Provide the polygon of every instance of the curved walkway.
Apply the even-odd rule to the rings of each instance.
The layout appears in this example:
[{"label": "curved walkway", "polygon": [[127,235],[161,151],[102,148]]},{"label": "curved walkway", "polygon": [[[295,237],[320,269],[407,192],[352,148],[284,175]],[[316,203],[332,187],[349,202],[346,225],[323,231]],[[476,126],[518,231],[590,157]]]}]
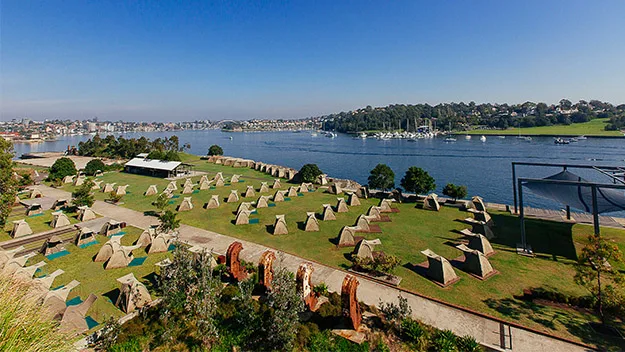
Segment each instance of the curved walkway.
[{"label": "curved walkway", "polygon": [[[397,295],[405,297],[412,309],[414,318],[441,329],[448,329],[461,336],[470,335],[483,344],[497,351],[558,352],[592,351],[583,346],[512,324],[506,323],[494,318],[409,292],[372,281],[362,277],[358,277],[360,284],[358,290],[358,299],[369,305],[377,305],[381,302],[389,302],[398,303]],[[251,262],[257,262],[264,251],[270,249],[277,252],[277,256],[283,266],[294,272],[302,262],[312,262],[314,267],[313,283],[325,282],[330,291],[340,292],[343,279],[347,272],[258,244],[183,224],[179,230],[181,240],[191,245],[200,245],[219,254],[225,254],[228,247],[234,240],[243,243],[241,258]],[[100,201],[96,201],[92,208],[97,213],[142,229],[158,224],[158,220],[140,212]],[[70,198],[69,192],[43,186],[39,186],[43,193],[49,196]]]}]

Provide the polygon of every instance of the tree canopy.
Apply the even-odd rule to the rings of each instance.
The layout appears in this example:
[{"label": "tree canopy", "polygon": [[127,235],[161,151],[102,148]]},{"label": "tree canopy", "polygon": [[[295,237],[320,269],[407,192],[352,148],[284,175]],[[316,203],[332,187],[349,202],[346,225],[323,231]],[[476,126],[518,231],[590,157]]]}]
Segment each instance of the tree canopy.
[{"label": "tree canopy", "polygon": [[208,155],[211,156],[223,155],[224,153],[223,149],[218,145],[211,145],[208,150]]},{"label": "tree canopy", "polygon": [[454,199],[455,200],[464,198],[468,195],[467,187],[463,185],[456,185],[452,183],[448,183],[443,189],[443,194],[448,196]]},{"label": "tree canopy", "polygon": [[92,206],[95,200],[95,198],[91,190],[94,184],[92,180],[87,180],[72,193],[73,201],[72,201],[75,206]]},{"label": "tree canopy", "polygon": [[51,181],[60,180],[67,176],[77,175],[77,170],[75,164],[71,159],[66,157],[63,157],[56,160],[52,166],[50,167],[49,178]]},{"label": "tree canopy", "polygon": [[13,146],[11,142],[4,139],[5,138],[0,138],[0,228],[4,226],[11,209],[12,204],[14,203],[17,190],[15,179],[13,177]]},{"label": "tree canopy", "polygon": [[433,190],[436,188],[435,182],[434,178],[429,175],[426,171],[421,168],[415,166],[411,166],[406,172],[404,176],[401,181],[401,185],[406,191],[418,194],[424,194]]},{"label": "tree canopy", "polygon": [[304,164],[298,173],[299,176],[302,182],[315,182],[319,176],[323,174],[323,173],[316,164]]},{"label": "tree canopy", "polygon": [[380,189],[384,191],[391,189],[395,186],[394,179],[395,179],[395,175],[392,169],[388,165],[384,164],[379,164],[370,171],[370,175],[368,178],[368,184],[370,188],[375,189]]},{"label": "tree canopy", "polygon": [[86,165],[84,171],[86,175],[93,176],[95,175],[97,171],[104,171],[106,170],[106,166],[101,159],[91,159]]},{"label": "tree canopy", "polygon": [[177,153],[189,148],[191,146],[186,144],[180,148],[179,138],[175,135],[168,138],[159,138],[151,140],[143,136],[137,139],[133,138],[127,139],[121,136],[116,139],[114,135],[109,135],[103,138],[96,134],[93,138],[78,144],[78,154],[84,156],[102,157],[111,158],[130,159],[141,153],[146,153],[159,152],[162,157],[152,159],[167,160],[177,160],[172,158],[178,158]]}]

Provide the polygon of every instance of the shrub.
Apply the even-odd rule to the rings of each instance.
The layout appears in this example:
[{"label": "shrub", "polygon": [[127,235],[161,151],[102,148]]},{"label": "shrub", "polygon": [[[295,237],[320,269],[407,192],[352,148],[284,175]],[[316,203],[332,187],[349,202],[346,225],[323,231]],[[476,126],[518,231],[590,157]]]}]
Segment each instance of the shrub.
[{"label": "shrub", "polygon": [[302,166],[303,167],[299,170],[298,174],[302,182],[315,182],[319,176],[323,174],[323,173],[316,164],[306,164]]},{"label": "shrub", "polygon": [[95,201],[94,195],[90,192],[94,184],[92,180],[88,180],[85,182],[72,193],[73,200],[73,204],[78,207],[79,206],[92,206]]},{"label": "shrub", "polygon": [[406,318],[402,320],[400,328],[401,328],[401,335],[403,339],[409,342],[416,342],[428,333],[426,331],[421,323],[410,318]]},{"label": "shrub", "polygon": [[319,295],[324,295],[324,296],[328,294],[328,289],[327,285],[323,282],[321,282],[313,288],[313,292],[317,293]]},{"label": "shrub", "polygon": [[385,303],[380,300],[379,307],[380,305],[380,310],[388,321],[396,324],[402,322],[410,317],[412,313],[412,309],[408,304],[407,299],[398,294],[398,304],[390,303]]},{"label": "shrub", "polygon": [[105,171],[107,168],[105,164],[99,159],[91,159],[86,165],[84,170],[85,174],[90,176],[94,176],[98,170],[101,171]]},{"label": "shrub", "polygon": [[50,168],[49,177],[48,177],[50,181],[58,180],[62,180],[66,176],[71,176],[77,174],[77,170],[75,164],[71,159],[66,157],[58,158]]},{"label": "shrub", "polygon": [[111,191],[109,195],[109,199],[114,203],[118,203],[123,197],[123,195],[119,195],[115,192],[117,191]]},{"label": "shrub", "polygon": [[387,273],[391,273],[401,262],[399,258],[393,255],[383,254],[385,255],[379,255],[372,259],[368,258],[354,257],[354,265],[357,269],[361,269],[367,271]]},{"label": "shrub", "polygon": [[456,343],[459,352],[479,352],[483,351],[483,349],[477,341],[472,336],[466,335],[467,336],[459,337],[457,338]]},{"label": "shrub", "polygon": [[455,201],[460,198],[461,199],[466,197],[468,193],[467,188],[466,186],[462,185],[455,185],[451,183],[448,183],[443,189],[443,194],[448,196],[454,199],[454,201]]},{"label": "shrub", "polygon": [[441,330],[436,333],[432,342],[434,350],[444,352],[453,352],[457,351],[456,342],[457,337],[452,331],[448,330]]}]

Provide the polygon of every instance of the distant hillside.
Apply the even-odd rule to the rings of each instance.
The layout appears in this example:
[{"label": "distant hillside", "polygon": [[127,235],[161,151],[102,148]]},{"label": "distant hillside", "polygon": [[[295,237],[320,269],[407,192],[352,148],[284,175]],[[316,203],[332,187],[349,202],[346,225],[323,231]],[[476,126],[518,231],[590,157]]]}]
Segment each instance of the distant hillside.
[{"label": "distant hillside", "polygon": [[451,130],[460,131],[470,130],[479,126],[492,129],[505,129],[513,127],[533,127],[576,124],[583,123],[599,118],[606,120],[605,130],[616,131],[625,128],[625,104],[615,106],[610,103],[593,100],[587,102],[582,100],[574,104],[568,100],[562,99],[557,105],[528,102],[513,105],[486,103],[482,104],[468,103],[446,103],[433,106],[427,104],[405,105],[401,104],[374,108],[370,106],[358,110],[327,115],[319,117],[324,121],[323,129],[348,133],[353,132],[377,130],[394,130],[401,129],[415,132],[418,126],[425,125],[436,125],[438,129],[445,130],[451,126]]}]

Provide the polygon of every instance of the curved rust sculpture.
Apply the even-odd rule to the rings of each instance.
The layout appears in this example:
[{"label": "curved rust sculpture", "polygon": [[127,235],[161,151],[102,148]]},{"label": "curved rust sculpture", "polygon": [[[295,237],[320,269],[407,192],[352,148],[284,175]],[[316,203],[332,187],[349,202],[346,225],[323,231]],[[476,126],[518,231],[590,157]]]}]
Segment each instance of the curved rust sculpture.
[{"label": "curved rust sculpture", "polygon": [[271,286],[273,278],[273,263],[276,258],[274,251],[266,250],[262,255],[259,262],[259,281],[260,285],[264,287],[267,291],[271,290]]},{"label": "curved rust sculpture", "polygon": [[226,264],[229,270],[229,273],[232,279],[236,281],[241,281],[246,277],[245,270],[241,266],[239,256],[239,254],[243,247],[241,243],[237,241],[235,241],[228,247],[226,255]]},{"label": "curved rust sculpture", "polygon": [[300,293],[306,305],[310,310],[314,310],[317,303],[317,298],[314,292],[311,279],[314,269],[313,264],[306,262],[300,264],[297,271],[296,278],[297,291]]},{"label": "curved rust sculpture", "polygon": [[353,275],[346,275],[343,281],[341,292],[341,296],[342,314],[347,325],[355,330],[358,330],[362,320],[362,312],[357,297],[357,288],[359,284],[358,280]]}]

